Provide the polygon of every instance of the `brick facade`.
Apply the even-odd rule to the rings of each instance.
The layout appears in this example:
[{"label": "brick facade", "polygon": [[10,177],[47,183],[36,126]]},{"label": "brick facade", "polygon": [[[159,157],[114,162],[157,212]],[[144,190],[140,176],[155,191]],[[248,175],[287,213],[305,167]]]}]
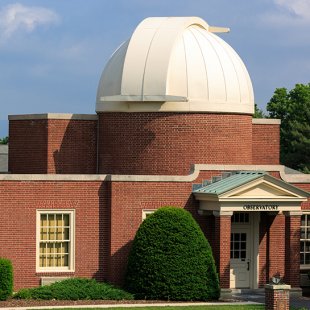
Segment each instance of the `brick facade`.
[{"label": "brick facade", "polygon": [[270,165],[275,164],[280,164],[280,125],[278,124],[273,125],[269,124],[253,124],[252,133],[253,131],[253,140],[252,149],[253,159],[252,164],[266,164]]},{"label": "brick facade", "polygon": [[[1,184],[1,194],[0,207],[1,213],[0,238],[0,257],[5,257],[11,259],[14,267],[14,291],[24,287],[39,286],[41,276],[70,276],[93,277],[101,281],[107,272],[108,264],[104,261],[106,242],[109,233],[106,227],[107,218],[105,212],[108,208],[108,194],[104,193],[101,182],[3,182]],[[36,273],[36,210],[57,210],[75,210],[75,272],[65,273]]]},{"label": "brick facade", "polygon": [[[13,261],[15,290],[24,287],[38,286],[42,276],[69,276],[92,277],[121,285],[124,279],[127,259],[132,241],[141,222],[143,210],[154,210],[167,205],[183,208],[191,212],[210,242],[218,269],[221,288],[230,289],[230,249],[231,215],[198,214],[199,203],[192,194],[192,185],[222,174],[222,170],[203,170],[191,181],[111,181],[109,176],[96,181],[84,180],[74,181],[61,179],[34,181],[18,181],[18,177],[14,180],[14,173],[59,174],[97,174],[97,128],[98,132],[98,157],[100,173],[123,174],[138,174],[189,175],[191,164],[209,164],[251,165],[255,160],[258,165],[266,162],[258,159],[266,153],[267,135],[258,140],[259,133],[263,127],[275,132],[270,133],[270,137],[276,137],[279,130],[274,126],[253,124],[253,149],[252,144],[252,118],[247,115],[228,115],[193,113],[100,113],[99,122],[93,120],[43,119],[10,121],[10,154],[9,159],[12,181],[0,180],[0,209],[2,213],[0,229],[0,256],[9,257]],[[299,246],[300,216],[291,216],[261,212],[259,228],[259,247],[258,286],[263,287],[273,275],[279,275],[294,287],[299,287]],[[68,273],[36,273],[36,211],[41,210],[75,210],[76,217],[75,252],[75,271]],[[310,190],[310,183],[293,184],[305,190]],[[277,145],[270,151],[276,165],[277,149]],[[303,210],[310,210],[309,201],[301,203]],[[281,179],[279,171],[272,170],[269,174]]]},{"label": "brick facade", "polygon": [[207,163],[218,164],[252,164],[252,116],[248,115],[211,114],[203,113],[146,113],[99,113],[99,173],[121,174],[174,175],[189,175],[191,164]]},{"label": "brick facade", "polygon": [[51,119],[34,119],[32,120],[11,120],[9,127],[10,144],[9,145],[9,172],[14,173],[63,174],[92,174],[96,173],[97,157],[97,120]]},{"label": "brick facade", "polygon": [[217,236],[214,245],[214,255],[216,263],[219,276],[220,284],[221,288],[230,288],[230,245],[231,223],[231,215],[220,215],[215,217],[215,228],[214,235]]}]

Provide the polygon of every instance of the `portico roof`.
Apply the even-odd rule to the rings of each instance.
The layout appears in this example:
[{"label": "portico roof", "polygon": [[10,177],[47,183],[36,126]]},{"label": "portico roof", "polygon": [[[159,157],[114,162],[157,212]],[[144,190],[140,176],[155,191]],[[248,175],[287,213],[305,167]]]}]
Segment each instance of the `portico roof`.
[{"label": "portico roof", "polygon": [[215,194],[219,195],[249,182],[261,177],[266,174],[266,172],[252,171],[242,171],[236,173],[229,177],[225,178],[220,181],[218,181],[207,186],[205,186],[195,191],[195,192],[200,193],[204,193]]},{"label": "portico roof", "polygon": [[228,177],[224,177],[220,180],[194,190],[193,193],[196,199],[199,200],[200,210],[219,211],[300,211],[302,202],[307,200],[309,193],[281,180],[274,177],[263,171],[241,171],[235,173]]}]

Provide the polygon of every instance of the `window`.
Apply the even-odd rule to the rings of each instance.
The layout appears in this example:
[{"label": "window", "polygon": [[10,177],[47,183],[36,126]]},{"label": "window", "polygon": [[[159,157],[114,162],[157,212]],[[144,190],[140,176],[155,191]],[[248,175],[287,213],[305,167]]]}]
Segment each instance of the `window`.
[{"label": "window", "polygon": [[308,268],[310,269],[310,213],[303,213],[301,217],[301,227],[300,248],[300,261],[301,267]]},{"label": "window", "polygon": [[247,237],[246,233],[232,233],[231,236],[231,245],[230,258],[233,259],[235,258],[240,259],[245,259],[246,257],[246,241],[247,243],[246,237]]},{"label": "window", "polygon": [[142,210],[142,222],[144,220],[149,216],[157,210]]},{"label": "window", "polygon": [[57,272],[62,271],[74,271],[74,260],[73,250],[74,239],[73,241],[74,233],[74,211],[57,211],[53,210],[49,211],[37,211],[37,271],[53,271]]},{"label": "window", "polygon": [[240,212],[234,212],[231,218],[231,222],[234,223],[242,224],[243,223],[249,223],[249,215],[248,213]]}]

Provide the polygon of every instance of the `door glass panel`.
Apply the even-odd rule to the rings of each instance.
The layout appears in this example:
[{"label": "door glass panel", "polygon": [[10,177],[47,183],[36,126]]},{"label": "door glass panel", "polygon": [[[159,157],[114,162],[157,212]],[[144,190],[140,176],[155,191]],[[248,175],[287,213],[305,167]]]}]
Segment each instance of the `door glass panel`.
[{"label": "door glass panel", "polygon": [[246,233],[232,233],[231,236],[231,253],[230,257],[232,258],[239,259],[239,258],[244,259],[246,258]]}]

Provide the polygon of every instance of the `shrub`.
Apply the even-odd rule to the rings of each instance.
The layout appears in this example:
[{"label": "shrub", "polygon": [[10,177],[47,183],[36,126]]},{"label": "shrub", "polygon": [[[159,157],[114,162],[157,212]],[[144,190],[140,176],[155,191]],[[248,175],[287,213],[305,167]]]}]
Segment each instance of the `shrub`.
[{"label": "shrub", "polygon": [[52,299],[61,300],[124,300],[122,299],[130,300],[134,299],[132,295],[107,283],[100,283],[93,279],[79,278],[72,278],[57,282],[51,284],[51,285],[28,289],[23,289],[18,292],[14,295],[14,298],[23,299],[37,299],[48,300]]},{"label": "shrub", "polygon": [[0,300],[5,300],[12,295],[13,289],[13,269],[11,261],[7,259],[1,258],[0,259]]},{"label": "shrub", "polygon": [[129,256],[125,284],[125,288],[139,299],[184,300],[210,300],[219,298],[219,283],[211,248],[203,233],[196,222],[192,217],[190,213],[182,209],[170,207],[165,207],[158,210],[143,221],[136,234]]}]

